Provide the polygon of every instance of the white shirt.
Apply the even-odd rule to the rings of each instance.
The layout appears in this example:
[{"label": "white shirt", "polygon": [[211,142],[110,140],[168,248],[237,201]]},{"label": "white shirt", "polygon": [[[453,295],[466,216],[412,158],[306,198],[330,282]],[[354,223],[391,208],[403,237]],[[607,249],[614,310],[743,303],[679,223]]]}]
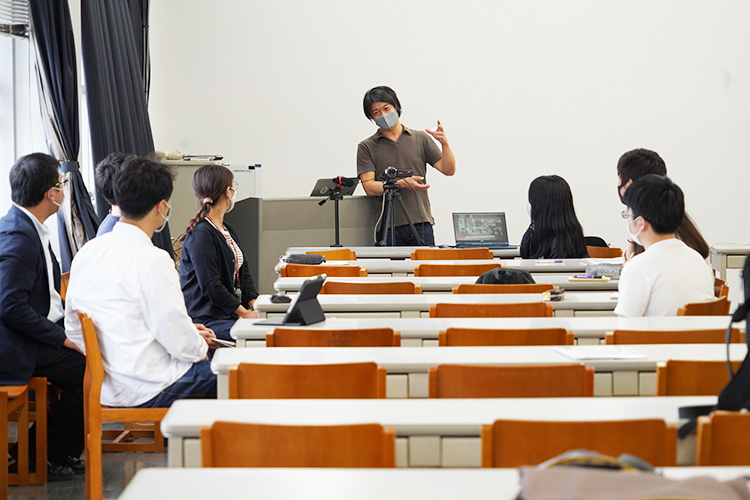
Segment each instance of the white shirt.
[{"label": "white shirt", "polygon": [[146,234],[135,225],[119,222],[111,232],[89,241],[76,255],[71,268],[71,277],[67,292],[65,325],[68,338],[83,350],[84,344],[77,312],[84,312],[92,319],[97,331],[105,372],[100,403],[112,406],[134,406],[147,402],[185,374],[194,363],[204,359],[209,346],[198,332],[187,312],[174,263],[166,252],[154,246]]},{"label": "white shirt", "polygon": [[675,316],[678,309],[688,303],[703,302],[714,300],[714,277],[713,272],[702,257],[695,251],[676,238],[670,238],[653,244],[644,252],[627,261],[620,275],[618,304],[615,309],[615,313],[622,316]]},{"label": "white shirt", "polygon": [[50,242],[49,233],[49,229],[45,226],[29,211],[23,207],[15,205],[30,218],[37,232],[40,239],[45,257],[50,294],[50,308],[46,318],[52,322],[57,322],[62,318],[64,314],[61,297],[55,287],[54,280],[54,274],[52,264],[52,257],[49,248]]}]

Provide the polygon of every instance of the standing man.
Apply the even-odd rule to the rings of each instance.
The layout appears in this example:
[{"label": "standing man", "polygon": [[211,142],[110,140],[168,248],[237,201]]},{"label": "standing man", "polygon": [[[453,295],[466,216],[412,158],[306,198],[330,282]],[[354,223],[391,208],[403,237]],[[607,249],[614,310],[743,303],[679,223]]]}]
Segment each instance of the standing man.
[{"label": "standing man", "polygon": [[[10,170],[11,197],[14,204],[0,222],[0,385],[20,385],[29,383],[31,377],[43,377],[63,391],[61,397],[48,414],[48,481],[72,480],[74,473],[84,474],[84,462],[78,459],[84,448],[83,381],[86,360],[78,348],[67,338],[63,327],[64,307],[60,294],[60,268],[49,243],[49,231],[43,224],[46,219],[57,212],[63,200],[63,181],[58,169],[58,160],[46,154],[36,153],[21,157]],[[32,431],[30,441],[36,437]],[[30,442],[29,450],[34,450]]]},{"label": "standing man", "polygon": [[[365,95],[363,104],[365,116],[380,127],[375,134],[359,143],[357,154],[357,173],[368,196],[379,196],[380,202],[375,204],[376,220],[383,212],[383,181],[381,177],[388,167],[412,171],[413,176],[397,181],[407,211],[425,244],[431,246],[435,244],[432,226],[434,222],[431,212],[427,190],[431,186],[425,181],[427,163],[448,177],[455,174],[455,159],[442,126],[438,120],[436,130],[417,131],[403,126],[400,122],[402,108],[395,92],[386,85],[370,89]],[[398,207],[394,205],[394,228],[389,227],[384,239],[389,246],[392,241],[395,246],[419,246],[410,228],[406,217]],[[430,136],[441,144],[442,151],[435,145]],[[380,231],[384,221],[376,227]]]}]

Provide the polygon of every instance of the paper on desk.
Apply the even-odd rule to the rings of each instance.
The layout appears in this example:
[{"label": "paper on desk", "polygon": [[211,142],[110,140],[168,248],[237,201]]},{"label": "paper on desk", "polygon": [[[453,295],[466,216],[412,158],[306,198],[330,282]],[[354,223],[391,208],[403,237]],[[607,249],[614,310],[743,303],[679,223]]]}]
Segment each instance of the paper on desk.
[{"label": "paper on desk", "polygon": [[617,359],[642,359],[647,358],[647,356],[627,347],[617,346],[579,346],[575,347],[555,347],[554,350],[560,354],[569,358],[576,360]]}]

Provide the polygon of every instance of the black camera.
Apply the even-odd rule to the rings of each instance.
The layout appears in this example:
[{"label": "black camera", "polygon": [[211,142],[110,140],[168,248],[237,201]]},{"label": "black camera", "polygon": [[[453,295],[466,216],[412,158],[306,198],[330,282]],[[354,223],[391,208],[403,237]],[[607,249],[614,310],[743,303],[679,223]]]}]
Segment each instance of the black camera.
[{"label": "black camera", "polygon": [[392,166],[388,166],[385,170],[381,175],[379,179],[381,181],[391,182],[397,179],[412,177],[413,173],[412,169],[398,169]]}]

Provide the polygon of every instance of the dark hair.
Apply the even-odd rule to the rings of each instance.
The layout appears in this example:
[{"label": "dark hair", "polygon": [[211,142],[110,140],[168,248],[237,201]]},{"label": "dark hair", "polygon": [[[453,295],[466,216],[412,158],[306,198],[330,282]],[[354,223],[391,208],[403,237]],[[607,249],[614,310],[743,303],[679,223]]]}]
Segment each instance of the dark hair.
[{"label": "dark hair", "polygon": [[564,258],[576,258],[588,256],[582,227],[576,216],[572,195],[569,185],[562,177],[555,175],[537,177],[529,186],[528,199],[531,206],[531,216],[533,228],[531,236],[531,247],[534,253],[529,258],[559,257]]},{"label": "dark hair", "polygon": [[119,171],[115,176],[114,183],[114,196],[116,203],[120,208],[122,215],[135,220],[139,220],[146,216],[160,201],[170,199],[173,188],[174,173],[171,168],[159,162],[139,157],[134,157],[126,160]]},{"label": "dark hair", "polygon": [[693,219],[686,213],[684,213],[683,219],[677,230],[675,232],[675,236],[689,247],[697,251],[705,259],[709,258],[710,254],[710,246],[703,237]]},{"label": "dark hair", "polygon": [[621,183],[624,184],[631,180],[634,182],[643,176],[653,174],[665,176],[667,173],[666,165],[663,159],[655,152],[650,150],[639,148],[625,153],[619,158],[617,166],[617,172],[620,178]]},{"label": "dark hair", "polygon": [[390,104],[395,107],[397,113],[400,118],[402,109],[400,102],[394,90],[386,86],[378,86],[366,92],[363,102],[363,106],[365,115],[368,119],[372,119],[371,112],[371,107],[373,103],[380,102],[385,102]]},{"label": "dark hair", "polygon": [[114,177],[121,168],[124,162],[128,159],[135,158],[135,155],[118,152],[113,152],[108,155],[96,165],[95,174],[95,185],[96,189],[110,205],[116,205],[114,194]]},{"label": "dark hair", "polygon": [[18,159],[10,171],[11,198],[13,202],[24,208],[37,206],[42,202],[47,191],[59,182],[59,162],[52,156],[42,153],[32,153]]},{"label": "dark hair", "polygon": [[629,187],[624,196],[624,201],[632,212],[634,218],[641,216],[651,225],[656,234],[674,234],[682,222],[684,215],[684,196],[682,190],[667,177],[653,174],[641,177]]},{"label": "dark hair", "polygon": [[212,206],[221,199],[221,197],[226,195],[226,189],[231,186],[234,178],[233,174],[229,168],[221,165],[208,164],[199,168],[194,174],[192,183],[193,191],[200,205],[200,209],[194,218],[190,221],[182,239],[194,229],[208,214]]}]

